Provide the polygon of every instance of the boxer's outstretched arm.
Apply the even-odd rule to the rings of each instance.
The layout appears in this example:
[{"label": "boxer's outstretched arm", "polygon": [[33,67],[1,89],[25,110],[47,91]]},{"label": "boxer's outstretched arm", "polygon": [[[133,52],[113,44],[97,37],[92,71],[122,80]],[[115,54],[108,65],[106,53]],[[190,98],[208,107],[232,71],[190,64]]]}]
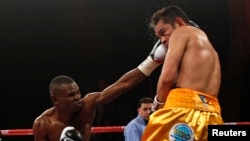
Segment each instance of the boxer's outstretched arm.
[{"label": "boxer's outstretched arm", "polygon": [[116,82],[109,86],[101,92],[100,93],[97,97],[95,101],[95,102],[97,105],[101,105],[109,102],[113,100],[127,91],[133,88],[143,81],[146,78],[164,61],[161,60],[164,60],[167,50],[167,48],[158,41],[155,45],[149,56],[136,68],[131,70],[120,77]]},{"label": "boxer's outstretched arm", "polygon": [[97,105],[101,105],[109,102],[113,100],[134,87],[144,80],[147,76],[142,73],[138,68],[136,68],[126,73],[119,79],[116,82],[109,86],[101,92],[97,99],[96,98],[96,103]]}]

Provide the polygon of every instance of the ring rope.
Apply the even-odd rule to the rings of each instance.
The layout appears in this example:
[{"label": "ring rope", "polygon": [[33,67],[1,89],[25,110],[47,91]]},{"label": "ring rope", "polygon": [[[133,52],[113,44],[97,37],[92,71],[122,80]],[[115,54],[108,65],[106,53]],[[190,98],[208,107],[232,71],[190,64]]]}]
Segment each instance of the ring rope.
[{"label": "ring rope", "polygon": [[[18,136],[29,135],[33,135],[33,130],[31,129],[7,129],[5,130],[0,130],[0,135],[3,136]],[[119,132],[123,132],[125,128],[125,126],[101,126],[103,127],[99,126],[101,127],[92,127],[91,133],[110,133]]]},{"label": "ring rope", "polygon": [[[0,135],[3,136],[20,136],[33,135],[33,130],[31,129],[8,129],[4,130],[0,130]],[[110,133],[119,132],[123,132],[125,128],[125,126],[101,126],[97,127],[92,127],[91,133]],[[225,123],[223,124],[225,125],[250,125],[250,122],[227,122]]]}]

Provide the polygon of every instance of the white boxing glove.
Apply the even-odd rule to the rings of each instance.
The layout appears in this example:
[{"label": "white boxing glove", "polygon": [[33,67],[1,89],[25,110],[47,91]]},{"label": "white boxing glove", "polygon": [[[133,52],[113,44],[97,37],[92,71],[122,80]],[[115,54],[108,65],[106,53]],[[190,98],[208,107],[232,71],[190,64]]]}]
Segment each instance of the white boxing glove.
[{"label": "white boxing glove", "polygon": [[154,46],[152,52],[151,50],[150,55],[154,61],[160,64],[163,63],[164,60],[167,52],[167,48],[166,46],[162,44],[160,40],[158,40]]},{"label": "white boxing glove", "polygon": [[60,137],[60,141],[83,141],[83,139],[79,131],[75,129],[75,128],[71,126],[68,126],[64,128],[62,132]]},{"label": "white boxing glove", "polygon": [[141,72],[147,76],[151,76],[150,75],[160,64],[162,64],[165,58],[167,51],[167,47],[162,44],[160,40],[158,40],[154,46],[148,57],[138,66],[138,68]]}]

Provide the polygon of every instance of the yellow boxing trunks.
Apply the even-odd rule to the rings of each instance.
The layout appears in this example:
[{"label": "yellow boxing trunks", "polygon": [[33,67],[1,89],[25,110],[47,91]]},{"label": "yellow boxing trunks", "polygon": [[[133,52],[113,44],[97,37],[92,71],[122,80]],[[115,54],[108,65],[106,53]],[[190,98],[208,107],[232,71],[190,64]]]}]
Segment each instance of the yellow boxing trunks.
[{"label": "yellow boxing trunks", "polygon": [[221,116],[221,111],[219,103],[217,98],[208,94],[207,94],[192,90],[183,88],[177,88],[172,90],[171,90],[168,96],[164,107],[154,112],[150,117],[149,122],[146,128],[142,137],[142,141],[207,141],[208,131],[208,124],[223,124],[223,120]]}]

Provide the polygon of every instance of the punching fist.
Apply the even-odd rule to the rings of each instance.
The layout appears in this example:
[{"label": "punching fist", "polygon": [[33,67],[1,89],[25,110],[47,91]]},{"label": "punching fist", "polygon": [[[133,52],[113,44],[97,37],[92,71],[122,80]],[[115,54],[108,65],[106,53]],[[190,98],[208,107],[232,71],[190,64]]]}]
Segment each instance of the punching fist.
[{"label": "punching fist", "polygon": [[160,39],[159,39],[154,46],[151,52],[150,51],[150,55],[154,61],[161,64],[161,62],[162,64],[164,60],[167,52],[167,47],[166,47],[161,43]]},{"label": "punching fist", "polygon": [[141,72],[147,76],[151,76],[150,75],[160,64],[162,64],[165,58],[165,56],[167,52],[167,47],[164,46],[160,41],[159,39],[154,46],[148,57],[138,66],[138,68]]},{"label": "punching fist", "polygon": [[65,127],[62,132],[61,134],[60,141],[83,141],[83,139],[79,131],[74,128],[75,127],[69,126],[67,127]]}]

